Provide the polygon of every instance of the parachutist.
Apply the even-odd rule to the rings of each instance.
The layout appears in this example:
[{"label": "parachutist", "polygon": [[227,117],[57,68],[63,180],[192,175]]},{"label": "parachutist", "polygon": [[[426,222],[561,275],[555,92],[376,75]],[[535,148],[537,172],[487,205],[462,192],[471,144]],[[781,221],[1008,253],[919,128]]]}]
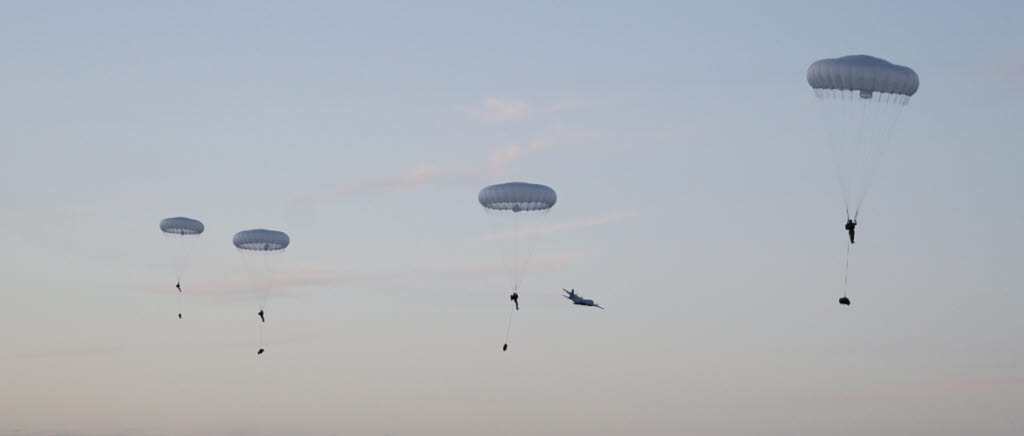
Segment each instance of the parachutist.
[{"label": "parachutist", "polygon": [[263,354],[264,353],[264,349],[262,348],[260,348],[257,353],[259,355]]},{"label": "parachutist", "polygon": [[264,312],[261,308],[258,314],[260,317],[262,322],[265,322]]},{"label": "parachutist", "polygon": [[515,303],[515,309],[518,310],[519,310],[518,301],[518,294],[514,291],[512,295],[511,293],[510,300]]},{"label": "parachutist", "polygon": [[839,299],[839,304],[848,306],[852,303],[851,302],[848,298],[844,296]]},{"label": "parachutist", "polygon": [[180,312],[178,315],[179,320],[180,319],[182,319],[182,315]]},{"label": "parachutist", "polygon": [[854,242],[855,232],[855,228],[857,224],[858,223],[854,220],[848,219],[848,221],[845,226],[845,229],[848,231],[850,239],[850,243],[853,244]]},{"label": "parachutist", "polygon": [[180,284],[180,280],[176,285],[175,287],[180,291],[178,292],[182,292],[182,290]]},{"label": "parachutist", "polygon": [[503,345],[503,351],[507,351],[508,344],[507,343]]}]

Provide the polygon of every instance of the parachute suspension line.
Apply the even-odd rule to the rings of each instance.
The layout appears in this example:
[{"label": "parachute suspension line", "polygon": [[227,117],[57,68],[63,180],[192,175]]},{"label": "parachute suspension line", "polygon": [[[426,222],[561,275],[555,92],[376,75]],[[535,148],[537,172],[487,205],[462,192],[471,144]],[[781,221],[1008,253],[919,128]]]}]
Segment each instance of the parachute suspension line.
[{"label": "parachute suspension line", "polygon": [[512,308],[509,313],[508,318],[506,332],[505,343],[506,347],[509,342],[511,329],[512,325],[512,320],[515,310],[516,309]]},{"label": "parachute suspension line", "polygon": [[513,212],[513,221],[514,225],[513,240],[513,291],[517,292],[520,281],[520,264],[518,252],[519,237],[518,214],[517,212]]},{"label": "parachute suspension line", "polygon": [[[873,130],[865,133],[867,126],[876,126],[875,122],[880,106],[881,93],[879,93],[879,101],[875,101],[874,97],[870,99],[864,99],[860,124],[860,129],[856,152],[858,167],[857,171],[865,178],[857,182],[861,185],[861,190],[855,197],[854,215],[857,216],[869,189],[877,160],[876,156],[881,147],[878,141],[878,132]],[[872,106],[870,110],[868,105]]]},{"label": "parachute suspension line", "polygon": [[[518,281],[520,287],[528,272],[531,271],[531,267],[537,247],[537,238],[528,236],[530,231],[528,227],[520,235],[524,238],[520,245],[519,251],[521,254],[519,263],[520,277]],[[537,212],[535,216],[534,224],[541,227],[545,223],[550,212],[550,209]]]},{"label": "parachute suspension line", "polygon": [[[864,158],[867,149],[866,142],[870,141],[872,134],[865,135],[865,126],[869,125],[868,116],[869,111],[868,107],[872,99],[861,99],[861,107],[859,119],[856,143],[852,151],[853,154],[846,158],[853,160],[850,177],[854,177],[854,174],[862,174],[866,170],[864,167],[867,163]],[[847,200],[847,208],[853,207],[855,216],[859,213],[859,209],[867,188],[863,186],[864,180],[853,180],[851,185],[856,186],[860,185],[863,191],[859,192],[849,192]],[[857,203],[851,204],[851,200]],[[868,136],[867,141],[864,136]]]},{"label": "parachute suspension line", "polygon": [[[852,138],[854,126],[848,121],[853,119],[856,108],[853,104],[853,97],[850,91],[842,91],[843,99],[840,105],[841,115],[840,120],[843,125],[844,131],[840,132],[840,138],[834,145],[841,160],[837,163],[841,168],[841,181],[843,192],[843,198],[845,203],[845,207],[850,208],[851,204],[851,197],[855,189],[856,184],[853,178],[854,171],[852,171],[849,163],[851,159],[851,145],[848,138]],[[840,162],[847,162],[845,166]]]},{"label": "parachute suspension line", "polygon": [[844,289],[843,287],[844,292],[843,297],[847,297],[848,280],[849,262],[850,253],[852,245],[848,243],[846,253],[846,258],[844,270]]},{"label": "parachute suspension line", "polygon": [[[872,114],[872,118],[868,124],[879,126],[873,133],[874,153],[867,153],[864,186],[863,191],[857,200],[856,210],[859,211],[866,195],[872,186],[875,173],[883,155],[892,142],[892,137],[895,127],[902,115],[905,104],[901,104],[877,103]],[[887,118],[890,122],[884,123],[879,118]],[[890,111],[886,114],[880,114],[885,111]]]},{"label": "parachute suspension line", "polygon": [[[841,125],[840,121],[845,119],[846,106],[841,102],[845,99],[842,91],[824,90],[819,98],[820,112],[826,124],[834,124]],[[844,173],[840,162],[845,158],[842,154],[842,148],[838,139],[844,135],[827,128],[827,134],[825,140],[828,142],[830,151],[832,155],[833,167],[835,171],[843,199],[844,207],[849,211],[849,189],[847,179],[848,176]]]}]

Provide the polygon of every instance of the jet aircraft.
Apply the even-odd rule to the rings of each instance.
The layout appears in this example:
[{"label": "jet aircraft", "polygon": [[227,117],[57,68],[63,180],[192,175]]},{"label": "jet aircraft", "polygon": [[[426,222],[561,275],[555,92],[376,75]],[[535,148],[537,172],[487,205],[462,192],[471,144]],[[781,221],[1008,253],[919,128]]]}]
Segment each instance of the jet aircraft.
[{"label": "jet aircraft", "polygon": [[563,291],[567,294],[564,297],[571,300],[575,305],[579,305],[596,307],[603,310],[605,309],[594,302],[594,301],[589,299],[585,299],[575,293],[574,289],[570,291],[563,288]]}]

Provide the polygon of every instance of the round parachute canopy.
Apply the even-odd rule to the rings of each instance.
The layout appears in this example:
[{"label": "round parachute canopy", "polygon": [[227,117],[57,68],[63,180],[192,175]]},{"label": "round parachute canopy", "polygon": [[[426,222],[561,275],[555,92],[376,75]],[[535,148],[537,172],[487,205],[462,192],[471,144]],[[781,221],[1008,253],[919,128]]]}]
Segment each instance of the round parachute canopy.
[{"label": "round parachute canopy", "polygon": [[513,212],[546,210],[551,208],[556,203],[557,195],[553,189],[544,185],[519,182],[510,182],[501,184],[492,185],[484,188],[480,191],[478,198],[481,205],[488,209],[497,210],[508,210]]},{"label": "round parachute canopy", "polygon": [[239,232],[234,235],[233,240],[233,244],[238,248],[243,250],[264,251],[271,251],[282,250],[289,245],[290,239],[288,235],[279,231],[260,229],[253,229]]},{"label": "round parachute canopy", "polygon": [[907,67],[893,64],[885,60],[867,55],[854,55],[837,58],[817,60],[807,69],[807,81],[811,87],[816,90],[859,91],[862,98],[871,99],[874,92],[901,95],[909,97],[915,94],[919,86],[919,78],[915,71]]},{"label": "round parachute canopy", "polygon": [[204,225],[200,221],[184,217],[174,217],[161,220],[160,224],[160,228],[164,233],[180,235],[197,235],[203,233],[205,229]]}]

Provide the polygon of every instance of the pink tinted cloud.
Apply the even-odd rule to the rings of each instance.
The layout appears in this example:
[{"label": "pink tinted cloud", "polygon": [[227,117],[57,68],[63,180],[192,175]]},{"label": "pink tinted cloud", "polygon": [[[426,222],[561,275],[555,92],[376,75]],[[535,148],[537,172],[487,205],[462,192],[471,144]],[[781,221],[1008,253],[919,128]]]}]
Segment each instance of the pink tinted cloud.
[{"label": "pink tinted cloud", "polygon": [[985,73],[1002,78],[1018,81],[1024,80],[1024,55],[1005,58],[998,61],[988,63],[983,65],[982,68]]},{"label": "pink tinted cloud", "polygon": [[576,98],[571,98],[559,102],[548,107],[548,110],[553,112],[597,106],[597,103],[593,101],[584,100]]},{"label": "pink tinted cloud", "polygon": [[389,193],[405,191],[436,183],[451,183],[463,180],[474,180],[493,175],[495,171],[521,159],[561,148],[569,148],[586,143],[592,139],[592,135],[582,132],[568,131],[562,130],[551,136],[531,140],[524,143],[512,143],[492,152],[485,161],[476,164],[460,166],[443,166],[426,163],[418,163],[411,170],[398,174],[364,182],[350,184],[326,190],[306,196],[305,200],[313,200],[323,198],[350,197],[380,193]]},{"label": "pink tinted cloud", "polygon": [[471,108],[465,108],[462,110],[474,119],[488,121],[499,121],[519,119],[525,117],[528,111],[528,106],[526,102],[520,100],[510,99],[487,98],[481,107]]},{"label": "pink tinted cloud", "polygon": [[406,173],[388,177],[364,183],[348,185],[334,192],[335,195],[344,197],[353,196],[382,191],[400,191],[415,188],[438,180],[446,175],[447,170],[436,166],[424,163],[420,163]]}]

